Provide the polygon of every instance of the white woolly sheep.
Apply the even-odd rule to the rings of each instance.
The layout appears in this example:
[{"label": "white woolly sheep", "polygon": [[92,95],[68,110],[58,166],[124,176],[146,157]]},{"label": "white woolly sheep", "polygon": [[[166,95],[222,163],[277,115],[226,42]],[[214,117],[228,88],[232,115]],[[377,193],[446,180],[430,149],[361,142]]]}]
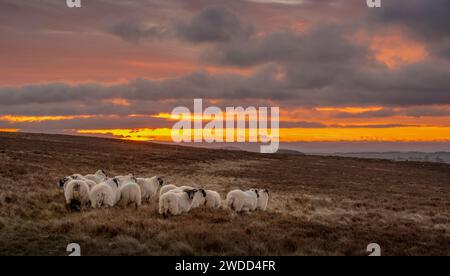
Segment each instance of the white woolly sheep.
[{"label": "white woolly sheep", "polygon": [[84,176],[84,178],[95,182],[95,183],[99,184],[105,181],[107,177],[106,172],[102,170],[98,170],[95,174],[89,174]]},{"label": "white woolly sheep", "polygon": [[90,201],[93,208],[110,207],[114,206],[116,202],[116,192],[113,188],[112,186],[114,186],[118,185],[117,180],[113,179],[108,179],[108,180],[93,187],[89,194]]},{"label": "white woolly sheep", "polygon": [[137,183],[128,182],[125,184],[120,186],[119,191],[120,197],[119,204],[125,207],[129,206],[130,204],[134,204],[136,208],[136,209],[141,205],[142,201],[141,189]]},{"label": "white woolly sheep", "polygon": [[155,176],[151,178],[137,178],[137,184],[140,186],[143,200],[148,202],[149,201],[156,196],[159,188],[163,186],[164,182],[162,178],[157,176]]},{"label": "white woolly sheep", "polygon": [[222,201],[219,193],[215,191],[211,190],[205,190],[204,205],[209,208],[216,209],[220,208],[222,204]]},{"label": "white woolly sheep", "polygon": [[267,189],[259,189],[258,192],[258,197],[259,195],[257,202],[257,209],[260,210],[265,211],[267,208],[268,202],[270,195],[269,190]]},{"label": "white woolly sheep", "polygon": [[177,188],[169,191],[173,192],[182,193],[186,190],[198,190],[199,192],[194,195],[193,201],[190,209],[194,209],[199,207],[203,205],[205,201],[206,194],[205,190],[194,187],[188,186],[182,186]]},{"label": "white woolly sheep", "polygon": [[96,184],[97,186],[97,183],[84,177],[83,175],[79,174],[74,174],[70,177],[72,177],[72,179],[77,180],[81,180],[85,182],[87,185],[88,183],[89,188],[92,189]]},{"label": "white woolly sheep", "polygon": [[66,205],[70,211],[80,211],[89,204],[89,187],[84,181],[78,180],[69,179],[66,183],[63,184],[65,200],[66,200]]},{"label": "white woolly sheep", "polygon": [[118,180],[119,184],[119,187],[124,186],[124,185],[129,183],[133,183],[137,184],[137,180],[134,176],[133,174],[127,174],[129,175],[117,176],[113,177]]},{"label": "white woolly sheep", "polygon": [[159,213],[164,217],[171,215],[180,215],[183,213],[188,212],[191,208],[195,195],[199,193],[199,191],[194,189],[195,190],[189,189],[182,192],[176,192],[170,191],[165,193],[160,197],[159,202]]},{"label": "white woolly sheep", "polygon": [[229,192],[226,198],[227,206],[229,208],[234,211],[239,212],[243,211],[244,212],[255,211],[257,207],[257,203],[258,195],[256,191],[252,189],[248,191],[236,190]]},{"label": "white woolly sheep", "polygon": [[171,184],[167,185],[163,185],[165,186],[161,187],[160,192],[160,197],[164,194],[172,190],[178,189],[179,188],[175,185]]}]

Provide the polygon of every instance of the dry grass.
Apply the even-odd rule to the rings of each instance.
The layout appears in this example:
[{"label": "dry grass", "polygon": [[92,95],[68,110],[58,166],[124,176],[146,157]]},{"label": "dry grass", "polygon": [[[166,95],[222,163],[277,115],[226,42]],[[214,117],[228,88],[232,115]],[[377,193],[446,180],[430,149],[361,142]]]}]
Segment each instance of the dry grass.
[{"label": "dry grass", "polygon": [[[366,255],[365,248],[371,242],[379,242],[385,255],[450,255],[450,166],[441,164],[411,163],[397,163],[386,161],[287,155],[262,155],[242,152],[200,149],[93,138],[28,134],[1,133],[0,138],[0,255],[64,255],[66,244],[73,242],[80,243],[83,254],[92,255]],[[273,193],[268,212],[233,217],[225,210],[216,211],[198,210],[180,217],[165,219],[158,217],[156,201],[137,210],[117,208],[106,210],[93,210],[69,214],[64,208],[62,191],[57,188],[56,182],[62,176],[76,172],[90,173],[101,167],[114,175],[132,172],[140,176],[164,175],[168,182],[179,185],[198,185],[220,191],[223,198],[227,191],[235,188],[268,187]]]}]

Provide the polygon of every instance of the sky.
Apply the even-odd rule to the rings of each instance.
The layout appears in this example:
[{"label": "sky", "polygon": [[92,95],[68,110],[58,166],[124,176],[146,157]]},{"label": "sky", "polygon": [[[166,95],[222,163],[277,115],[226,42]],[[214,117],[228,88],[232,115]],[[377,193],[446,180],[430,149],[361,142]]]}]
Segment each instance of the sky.
[{"label": "sky", "polygon": [[381,8],[369,9],[364,0],[84,0],[80,9],[68,9],[64,0],[0,0],[0,131],[19,131],[104,136],[143,141],[168,141],[174,120],[167,116],[176,106],[192,107],[194,98],[202,98],[205,106],[280,106],[281,142],[292,145],[312,144],[320,150],[320,143],[337,145],[353,143],[358,150],[379,150],[379,144],[411,145],[409,150],[420,149],[421,142],[429,150],[441,150],[450,143],[450,0],[383,0]]}]

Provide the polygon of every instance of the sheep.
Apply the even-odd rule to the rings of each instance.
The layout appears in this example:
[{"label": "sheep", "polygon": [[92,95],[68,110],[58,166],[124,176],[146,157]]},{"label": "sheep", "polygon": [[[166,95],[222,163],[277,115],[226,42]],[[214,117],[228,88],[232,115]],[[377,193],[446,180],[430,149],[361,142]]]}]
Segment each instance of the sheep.
[{"label": "sheep", "polygon": [[[66,181],[62,185],[64,189],[64,194],[68,210],[73,211],[80,211],[89,204],[89,187],[84,181],[71,179],[66,177]],[[60,180],[60,185],[62,183]]]},{"label": "sheep", "polygon": [[186,190],[198,190],[199,192],[194,195],[193,201],[191,207],[191,209],[197,208],[205,204],[206,193],[205,190],[189,186],[180,186],[182,187],[178,187],[175,189],[169,190],[172,192],[182,193],[183,192]]},{"label": "sheep", "polygon": [[163,186],[164,182],[162,178],[157,176],[155,176],[151,178],[137,178],[137,184],[140,186],[143,200],[149,202],[157,193],[159,188]]},{"label": "sheep", "polygon": [[257,191],[259,196],[257,202],[257,209],[260,210],[265,211],[267,208],[268,202],[270,195],[269,190],[267,189],[261,189]]},{"label": "sheep", "polygon": [[125,184],[120,186],[119,190],[120,198],[119,203],[124,207],[125,207],[131,204],[134,204],[136,209],[141,205],[142,201],[141,189],[137,183],[129,182]]},{"label": "sheep", "polygon": [[171,184],[167,185],[163,185],[165,186],[161,187],[160,192],[160,197],[167,192],[173,190],[177,189],[179,188],[175,185]]},{"label": "sheep", "polygon": [[188,189],[181,192],[176,192],[170,191],[162,195],[159,200],[159,214],[166,218],[170,215],[180,215],[183,213],[188,212],[191,208],[195,195],[199,193],[199,191],[194,189]]},{"label": "sheep", "polygon": [[108,180],[93,187],[89,194],[90,201],[93,208],[107,207],[111,207],[115,205],[116,201],[116,192],[113,188],[113,186],[118,186],[118,183],[116,179],[108,179]]},{"label": "sheep", "polygon": [[124,186],[124,185],[129,183],[133,183],[137,184],[137,180],[134,176],[133,174],[127,174],[129,175],[119,176],[113,177],[118,180],[119,184],[119,187]]},{"label": "sheep", "polygon": [[219,193],[215,191],[209,190],[204,190],[205,194],[204,199],[204,205],[209,208],[216,209],[220,208],[221,206],[221,198]]},{"label": "sheep", "polygon": [[103,170],[99,170],[94,174],[89,174],[84,176],[84,178],[95,182],[95,183],[99,184],[105,181],[107,177],[107,175],[105,171]]},{"label": "sheep", "polygon": [[257,201],[259,196],[256,190],[254,189],[253,189],[248,191],[236,190],[229,192],[226,198],[227,206],[230,209],[236,212],[242,212],[240,211],[246,212],[255,211],[257,207]]},{"label": "sheep", "polygon": [[77,180],[81,180],[85,182],[87,185],[88,183],[88,185],[91,190],[94,186],[98,184],[98,183],[95,182],[86,178],[82,175],[80,174],[74,174],[70,177],[72,177],[72,179]]}]

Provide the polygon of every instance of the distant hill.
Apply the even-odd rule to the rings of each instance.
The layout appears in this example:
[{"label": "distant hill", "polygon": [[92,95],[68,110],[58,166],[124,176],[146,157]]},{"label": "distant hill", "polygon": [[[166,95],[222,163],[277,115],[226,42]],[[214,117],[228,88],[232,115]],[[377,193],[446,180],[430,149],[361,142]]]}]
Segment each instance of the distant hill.
[{"label": "distant hill", "polygon": [[306,155],[303,153],[295,150],[281,149],[277,151],[277,154],[284,154],[299,155]]},{"label": "distant hill", "polygon": [[366,153],[336,153],[331,155],[346,157],[366,158],[373,159],[384,159],[396,161],[407,161],[426,162],[445,163],[450,164],[450,152],[436,152],[432,153],[418,152],[384,152],[380,153],[372,152],[368,152]]}]

